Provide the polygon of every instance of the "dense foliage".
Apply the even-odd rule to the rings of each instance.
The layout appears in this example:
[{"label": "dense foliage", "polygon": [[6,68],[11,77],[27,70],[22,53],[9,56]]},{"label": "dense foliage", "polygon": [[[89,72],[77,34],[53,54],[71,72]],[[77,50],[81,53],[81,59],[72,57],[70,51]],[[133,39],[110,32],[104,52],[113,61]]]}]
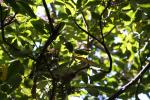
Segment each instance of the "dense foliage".
[{"label": "dense foliage", "polygon": [[86,100],[96,100],[100,98],[112,100],[118,98],[126,100],[128,99],[135,98],[138,100],[140,92],[150,97],[150,62],[149,64],[150,51],[150,0],[0,0],[0,100],[5,100],[9,99],[18,100],[31,100],[35,98],[38,100],[64,100],[71,97],[81,96]]}]

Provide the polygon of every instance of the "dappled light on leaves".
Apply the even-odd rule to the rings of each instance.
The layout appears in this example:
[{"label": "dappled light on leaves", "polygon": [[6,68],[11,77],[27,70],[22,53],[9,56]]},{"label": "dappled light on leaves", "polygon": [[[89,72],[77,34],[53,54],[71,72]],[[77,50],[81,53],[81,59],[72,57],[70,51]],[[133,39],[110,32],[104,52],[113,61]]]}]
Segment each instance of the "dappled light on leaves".
[{"label": "dappled light on leaves", "polygon": [[84,100],[93,100],[104,99],[113,100],[117,98],[126,100],[132,98],[137,100],[141,98],[141,94],[150,97],[150,75],[149,71],[150,65],[150,33],[149,29],[150,25],[150,0],[72,0],[0,0],[0,100],[12,99],[23,100],[30,100],[34,99],[41,100],[66,100],[78,97]]}]

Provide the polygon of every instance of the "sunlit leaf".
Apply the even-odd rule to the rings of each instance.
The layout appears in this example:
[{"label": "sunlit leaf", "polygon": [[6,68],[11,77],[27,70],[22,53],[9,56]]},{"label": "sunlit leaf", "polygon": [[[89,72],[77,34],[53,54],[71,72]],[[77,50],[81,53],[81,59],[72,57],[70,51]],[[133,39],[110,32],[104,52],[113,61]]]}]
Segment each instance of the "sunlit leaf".
[{"label": "sunlit leaf", "polygon": [[[33,99],[42,100],[64,100],[69,99],[71,100],[77,97],[87,100],[109,99],[114,94],[114,98],[110,100],[118,99],[123,100],[137,99],[135,95],[136,93],[140,98],[139,94],[148,95],[150,88],[150,76],[147,69],[143,74],[139,73],[149,61],[150,49],[150,19],[150,12],[149,8],[150,0],[74,0],[4,0],[0,5],[0,79],[0,100],[7,100],[11,99],[22,100],[29,100]],[[118,90],[123,86],[129,86],[128,89],[123,88],[123,93]],[[133,80],[137,77],[139,77],[140,81]],[[51,23],[46,19],[51,19],[53,23]],[[46,11],[48,10],[50,14],[47,16]],[[43,5],[43,1],[48,3]]]}]

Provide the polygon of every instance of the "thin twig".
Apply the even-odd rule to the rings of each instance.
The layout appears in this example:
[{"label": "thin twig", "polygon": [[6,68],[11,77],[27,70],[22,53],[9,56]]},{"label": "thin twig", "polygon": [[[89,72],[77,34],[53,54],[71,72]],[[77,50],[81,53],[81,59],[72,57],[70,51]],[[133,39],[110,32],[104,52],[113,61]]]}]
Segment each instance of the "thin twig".
[{"label": "thin twig", "polygon": [[104,34],[104,37],[106,37],[114,30],[116,26],[114,25],[110,31],[108,33]]},{"label": "thin twig", "polygon": [[119,95],[120,95],[126,91],[129,87],[135,84],[136,84],[136,83],[144,74],[150,67],[150,62],[145,66],[144,67],[137,75],[136,75],[134,79],[133,79],[123,86],[114,94],[110,97],[109,98],[108,100],[116,100],[114,99],[119,97]]},{"label": "thin twig", "polygon": [[89,26],[85,17],[84,13],[81,11],[81,12],[83,19],[84,22],[86,27],[86,31],[88,31]]},{"label": "thin twig", "polygon": [[104,46],[105,51],[107,54],[109,59],[110,65],[108,72],[107,70],[106,73],[110,73],[112,69],[112,58],[110,53],[106,45],[104,45],[106,44],[102,42],[103,48]]},{"label": "thin twig", "polygon": [[103,33],[103,27],[102,23],[103,25],[102,21],[102,17],[105,12],[110,5],[111,0],[109,0],[107,3],[107,5],[104,9],[100,16],[99,23],[100,29],[100,33],[102,38],[102,42],[101,43],[103,46],[108,56],[110,62],[110,66],[108,71],[106,72],[109,73],[110,73],[112,69],[112,58],[110,53],[105,43],[105,39]]},{"label": "thin twig", "polygon": [[100,32],[102,39],[102,43],[104,43],[104,39],[103,30],[103,26],[102,28],[103,24],[102,26],[103,22],[102,24],[102,18],[100,18],[99,27],[100,25]]},{"label": "thin twig", "polygon": [[91,37],[96,40],[100,43],[102,42],[90,33],[84,29],[74,20],[74,22],[79,29],[84,32]]},{"label": "thin twig", "polygon": [[[85,26],[86,26],[86,31],[90,30],[89,29],[89,26],[85,17],[84,12],[81,11],[81,12]],[[87,39],[87,49],[89,49],[89,40],[90,38],[88,34]]]}]

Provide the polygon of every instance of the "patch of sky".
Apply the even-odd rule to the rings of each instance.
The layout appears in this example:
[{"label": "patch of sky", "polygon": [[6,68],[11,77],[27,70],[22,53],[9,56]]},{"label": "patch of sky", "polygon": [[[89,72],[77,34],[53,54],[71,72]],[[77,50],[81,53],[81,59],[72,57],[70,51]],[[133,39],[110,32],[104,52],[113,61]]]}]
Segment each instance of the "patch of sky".
[{"label": "patch of sky", "polygon": [[[48,19],[45,12],[45,8],[42,6],[38,6],[37,8],[36,15],[42,19],[46,21],[48,21]],[[51,11],[52,11],[51,6],[49,3],[48,5],[47,5],[50,10]]]},{"label": "patch of sky", "polygon": [[150,57],[147,57],[147,60],[150,61]]},{"label": "patch of sky", "polygon": [[39,46],[40,48],[40,43],[38,42],[36,42],[34,47],[33,50],[34,52]]},{"label": "patch of sky", "polygon": [[121,38],[117,37],[114,37],[114,43],[116,44],[121,42]]},{"label": "patch of sky", "polygon": [[150,99],[146,94],[142,93],[138,95],[139,99],[142,100],[150,100]]},{"label": "patch of sky", "polygon": [[94,55],[99,58],[101,58],[100,51],[101,50],[96,49],[98,50],[96,50]]}]

